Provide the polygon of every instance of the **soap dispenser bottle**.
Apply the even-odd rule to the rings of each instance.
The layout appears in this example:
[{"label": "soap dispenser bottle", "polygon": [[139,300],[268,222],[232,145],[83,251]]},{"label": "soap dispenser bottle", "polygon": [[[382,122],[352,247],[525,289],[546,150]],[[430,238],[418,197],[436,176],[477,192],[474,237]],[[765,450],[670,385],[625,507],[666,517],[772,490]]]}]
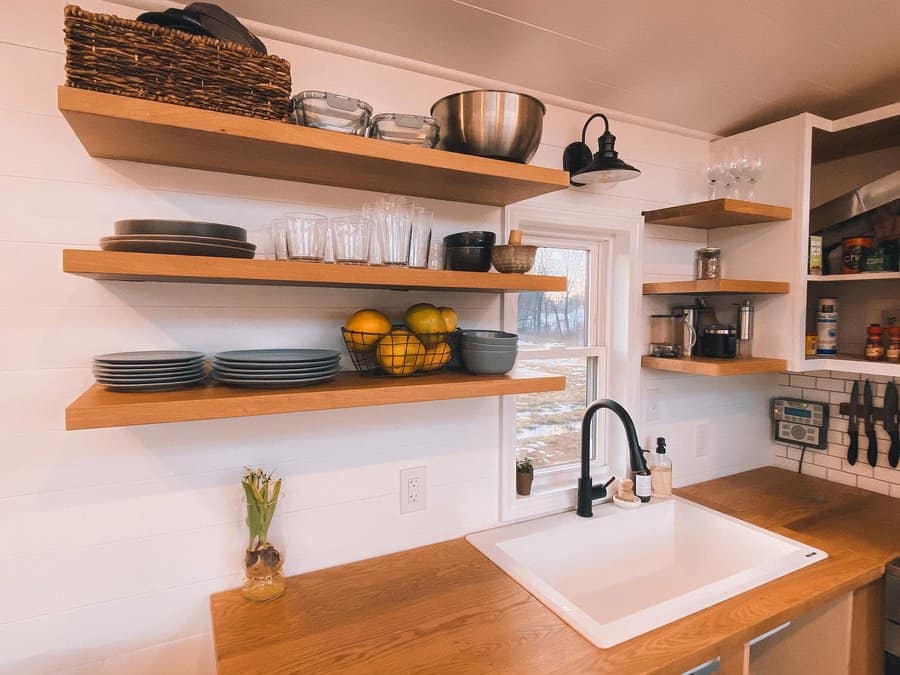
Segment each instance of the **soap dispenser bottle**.
[{"label": "soap dispenser bottle", "polygon": [[[652,492],[652,475],[646,462],[645,463],[646,469],[635,472],[633,477],[634,485],[634,494],[642,503],[646,503],[650,501]],[[642,456],[649,451],[641,449]]]},{"label": "soap dispenser bottle", "polygon": [[671,497],[672,491],[672,463],[666,452],[666,442],[664,437],[658,437],[656,449],[650,465],[652,496],[658,498],[664,498]]}]

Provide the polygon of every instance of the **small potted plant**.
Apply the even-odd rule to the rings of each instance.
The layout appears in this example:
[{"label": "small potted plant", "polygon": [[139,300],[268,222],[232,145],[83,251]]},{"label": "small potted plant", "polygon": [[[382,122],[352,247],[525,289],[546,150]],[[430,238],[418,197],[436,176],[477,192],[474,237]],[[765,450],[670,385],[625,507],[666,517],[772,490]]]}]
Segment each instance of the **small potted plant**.
[{"label": "small potted plant", "polygon": [[516,486],[517,494],[524,496],[529,496],[531,492],[534,475],[534,469],[533,464],[530,458],[527,457],[521,460],[517,460],[516,465]]},{"label": "small potted plant", "polygon": [[249,532],[249,541],[244,561],[245,569],[245,582],[242,589],[244,597],[251,601],[262,602],[274,599],[282,595],[285,589],[285,582],[282,574],[283,558],[279,551],[268,541],[268,533],[281,490],[282,478],[275,480],[272,473],[266,474],[261,468],[254,471],[248,468],[242,479],[242,486],[245,494],[247,510],[247,524]]}]

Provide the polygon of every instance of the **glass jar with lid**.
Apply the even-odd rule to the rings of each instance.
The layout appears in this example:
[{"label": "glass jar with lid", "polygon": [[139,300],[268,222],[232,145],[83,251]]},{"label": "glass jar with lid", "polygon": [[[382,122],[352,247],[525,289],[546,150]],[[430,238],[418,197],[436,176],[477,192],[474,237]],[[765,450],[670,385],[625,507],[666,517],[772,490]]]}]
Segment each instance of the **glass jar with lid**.
[{"label": "glass jar with lid", "polygon": [[900,363],[900,326],[893,326],[888,329],[889,339],[889,344],[886,350],[886,360],[892,363]]},{"label": "glass jar with lid", "polygon": [[695,256],[695,276],[697,280],[717,279],[721,278],[721,248],[706,247],[697,250]]}]

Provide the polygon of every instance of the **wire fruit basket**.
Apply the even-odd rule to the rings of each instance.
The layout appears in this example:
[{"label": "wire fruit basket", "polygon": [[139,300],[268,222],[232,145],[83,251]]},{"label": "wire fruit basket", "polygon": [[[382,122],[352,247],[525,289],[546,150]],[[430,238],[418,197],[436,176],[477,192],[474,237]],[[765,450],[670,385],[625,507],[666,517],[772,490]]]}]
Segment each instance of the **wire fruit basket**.
[{"label": "wire fruit basket", "polygon": [[362,376],[385,376],[402,377],[435,373],[446,367],[451,361],[456,353],[459,343],[460,330],[436,333],[414,333],[402,326],[394,326],[390,333],[374,333],[341,329],[344,341],[354,366]]}]

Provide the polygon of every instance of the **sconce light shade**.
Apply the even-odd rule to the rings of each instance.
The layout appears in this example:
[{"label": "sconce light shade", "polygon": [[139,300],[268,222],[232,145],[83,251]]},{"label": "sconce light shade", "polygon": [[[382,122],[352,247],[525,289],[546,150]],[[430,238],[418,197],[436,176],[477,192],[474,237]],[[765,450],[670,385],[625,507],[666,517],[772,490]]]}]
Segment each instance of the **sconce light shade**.
[{"label": "sconce light shade", "polygon": [[[581,142],[573,142],[564,150],[563,168],[570,173],[570,185],[581,186],[591,183],[605,183],[618,182],[638,177],[642,172],[619,158],[615,148],[615,136],[610,133],[608,119],[600,112],[589,117],[583,128]],[[592,155],[589,147],[585,142],[587,128],[590,122],[597,117],[603,118],[606,130],[598,140],[599,149],[597,153]]]}]

